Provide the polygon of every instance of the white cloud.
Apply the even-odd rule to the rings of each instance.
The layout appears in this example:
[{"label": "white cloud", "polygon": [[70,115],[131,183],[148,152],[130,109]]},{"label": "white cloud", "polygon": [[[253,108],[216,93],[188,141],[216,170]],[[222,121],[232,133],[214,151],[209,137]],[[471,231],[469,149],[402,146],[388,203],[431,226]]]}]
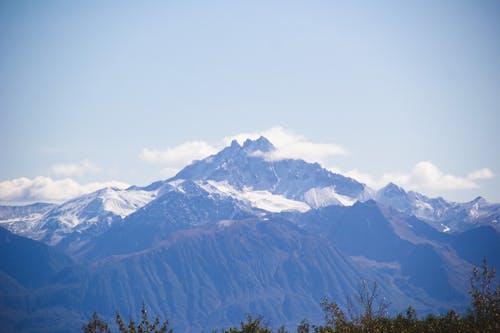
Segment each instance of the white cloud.
[{"label": "white cloud", "polygon": [[475,181],[483,179],[488,179],[494,177],[493,173],[490,169],[486,168],[470,172],[467,176],[458,176],[446,173],[441,170],[434,163],[427,161],[421,161],[416,164],[409,173],[384,173],[381,177],[377,178],[369,174],[361,172],[356,169],[344,172],[337,169],[330,169],[334,172],[341,173],[362,182],[375,189],[378,189],[391,182],[395,183],[407,189],[418,190],[451,190],[472,189],[479,188],[479,184]]},{"label": "white cloud", "polygon": [[188,164],[195,160],[204,158],[217,152],[217,148],[216,148],[204,141],[191,141],[163,150],[144,148],[139,156],[142,160],[153,163],[162,163],[167,165],[171,168],[179,168]]},{"label": "white cloud", "polygon": [[0,202],[11,203],[51,202],[58,203],[65,201],[84,194],[93,192],[104,187],[113,187],[126,188],[131,185],[122,182],[114,181],[87,183],[89,184],[80,184],[71,179],[54,180],[48,177],[39,176],[32,179],[23,177],[0,182]]},{"label": "white cloud", "polygon": [[474,180],[483,179],[489,179],[495,177],[494,173],[489,169],[488,168],[484,168],[482,169],[476,170],[468,174],[470,175],[466,176],[470,179]]},{"label": "white cloud", "polygon": [[56,164],[50,167],[49,172],[50,174],[62,177],[80,177],[86,174],[91,173],[99,172],[99,168],[87,159],[85,159],[80,162],[73,164]]},{"label": "white cloud", "polygon": [[324,163],[328,157],[347,154],[347,150],[343,147],[339,145],[330,143],[322,143],[312,142],[301,136],[281,127],[277,126],[261,132],[247,133],[242,133],[228,137],[225,137],[223,141],[227,146],[232,140],[236,140],[242,145],[247,138],[255,140],[261,136],[266,137],[276,148],[273,152],[261,153],[266,160],[280,160],[290,158],[302,159],[311,162],[317,162]]},{"label": "white cloud", "polygon": [[422,161],[415,165],[412,171],[410,179],[410,186],[417,188],[424,188],[434,190],[444,190],[467,189],[471,189],[480,187],[472,180],[467,177],[461,177],[449,174],[446,174],[439,169],[436,165],[428,161]]},{"label": "white cloud", "polygon": [[[357,170],[359,169],[354,169],[344,172],[338,169],[334,168],[329,168],[330,171],[341,174],[348,177],[352,178],[358,181],[367,185],[372,188],[377,189],[382,187],[393,180],[396,176],[387,174],[384,175],[378,179],[367,173]],[[400,183],[400,181],[397,182]]]}]

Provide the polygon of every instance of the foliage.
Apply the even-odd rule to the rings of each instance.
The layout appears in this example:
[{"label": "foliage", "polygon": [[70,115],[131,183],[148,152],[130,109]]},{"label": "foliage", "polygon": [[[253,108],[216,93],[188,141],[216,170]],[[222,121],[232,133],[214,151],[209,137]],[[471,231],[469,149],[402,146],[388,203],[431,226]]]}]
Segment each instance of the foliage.
[{"label": "foliage", "polygon": [[94,312],[92,316],[92,320],[90,321],[85,325],[83,325],[82,329],[84,333],[111,333],[111,331],[107,323],[99,318],[96,312]]},{"label": "foliage", "polygon": [[[128,323],[124,322],[119,312],[116,312],[116,323],[117,323],[119,332],[124,333],[173,333],[173,329],[169,329],[169,322],[167,319],[161,323],[157,316],[153,322],[149,320],[146,308],[147,307],[143,304],[141,308],[141,321],[137,325],[131,318]],[[91,321],[83,326],[83,333],[111,333],[111,330],[106,322],[99,319],[95,312]]]},{"label": "foliage", "polygon": [[322,303],[322,307],[324,311],[326,324],[337,332],[353,332],[359,329],[362,331],[371,331],[374,325],[384,319],[388,311],[388,304],[385,299],[380,297],[380,290],[378,285],[375,281],[370,289],[366,281],[362,279],[360,288],[357,297],[357,304],[354,304],[350,298],[347,298],[347,316],[341,309],[339,305],[335,302],[329,302],[326,298]]},{"label": "foliage", "polygon": [[270,329],[265,325],[263,323],[263,319],[261,316],[257,316],[254,320],[251,315],[247,315],[246,322],[241,322],[240,324],[240,328],[233,327],[228,330],[224,331],[224,333],[272,333],[271,329]]},{"label": "foliage", "polygon": [[[469,314],[469,321],[477,332],[500,332],[500,284],[495,279],[495,275],[496,273],[494,268],[490,268],[489,269],[485,258],[483,261],[481,269],[474,267],[472,276],[470,282],[471,286],[469,293],[472,298],[471,303],[472,307]],[[496,288],[492,285],[496,282]]]}]

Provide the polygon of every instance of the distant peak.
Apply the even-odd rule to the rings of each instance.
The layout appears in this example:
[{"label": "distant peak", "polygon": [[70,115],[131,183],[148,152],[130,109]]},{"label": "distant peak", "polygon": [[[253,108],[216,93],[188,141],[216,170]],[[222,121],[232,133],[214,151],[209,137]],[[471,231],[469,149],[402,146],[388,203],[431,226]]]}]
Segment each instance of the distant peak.
[{"label": "distant peak", "polygon": [[474,204],[477,203],[482,204],[486,204],[488,203],[486,199],[480,196],[476,197],[474,200],[470,201]]},{"label": "distant peak", "polygon": [[387,188],[398,189],[403,190],[400,186],[392,182],[391,182],[387,184],[386,187]]},{"label": "distant peak", "polygon": [[382,192],[387,195],[402,195],[406,194],[406,191],[404,189],[397,185],[391,182],[388,184],[379,191]]},{"label": "distant peak", "polygon": [[258,139],[254,140],[248,139],[244,142],[243,147],[247,152],[253,152],[257,151],[268,152],[274,149],[276,149],[275,148],[271,142],[266,138],[264,136],[260,136]]}]

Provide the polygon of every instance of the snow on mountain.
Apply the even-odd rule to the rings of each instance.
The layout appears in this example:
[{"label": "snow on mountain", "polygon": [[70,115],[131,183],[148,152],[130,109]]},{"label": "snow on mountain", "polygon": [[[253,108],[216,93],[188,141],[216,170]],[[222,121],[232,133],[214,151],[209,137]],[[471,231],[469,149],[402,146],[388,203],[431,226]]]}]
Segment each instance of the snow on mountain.
[{"label": "snow on mountain", "polygon": [[41,216],[43,214],[56,206],[55,204],[43,203],[37,203],[21,206],[0,206],[0,222],[10,221],[14,221],[25,218],[34,219]]},{"label": "snow on mountain", "polygon": [[356,201],[356,199],[340,194],[335,191],[335,187],[330,186],[328,187],[320,188],[316,187],[309,190],[304,194],[304,200],[310,207],[315,208],[325,207],[331,205],[335,205],[352,206]]},{"label": "snow on mountain", "polygon": [[16,234],[22,234],[24,230],[26,230],[30,228],[40,220],[45,213],[57,206],[55,204],[39,203],[22,206],[0,206],[0,225]]},{"label": "snow on mountain", "polygon": [[236,189],[226,181],[219,182],[211,180],[206,181],[197,181],[198,184],[209,193],[217,193],[224,196],[230,196],[238,200],[249,203],[253,207],[265,210],[271,212],[296,211],[303,212],[307,211],[311,208],[309,205],[303,202],[289,199],[281,195],[277,195],[265,190],[259,190],[255,191],[251,188],[245,188],[240,191]]},{"label": "snow on mountain", "polygon": [[48,217],[52,218],[57,217],[58,220],[68,226],[74,227],[83,223],[93,223],[99,215],[108,212],[121,218],[125,217],[147,204],[156,197],[156,193],[142,190],[125,190],[114,188],[105,188],[95,192],[82,196],[64,203],[53,210],[49,213]]},{"label": "snow on mountain", "polygon": [[138,209],[144,206],[151,201],[156,197],[156,193],[148,191],[140,190],[129,190],[131,191],[114,189],[106,188],[106,194],[102,195],[103,203],[103,209],[123,218],[129,215],[134,212]]},{"label": "snow on mountain", "polygon": [[265,158],[266,154],[275,150],[274,146],[264,136],[256,140],[246,140],[242,146],[236,141],[218,153],[200,161],[196,161],[179,172],[169,183],[190,179],[204,184],[206,190],[219,192],[250,203],[253,207],[259,208],[272,212],[278,212],[286,210],[295,210],[303,212],[313,208],[317,208],[332,205],[352,205],[358,200],[363,201],[372,198],[373,194],[369,188],[353,179],[328,171],[316,163],[308,163],[302,160],[292,159],[270,160]]}]

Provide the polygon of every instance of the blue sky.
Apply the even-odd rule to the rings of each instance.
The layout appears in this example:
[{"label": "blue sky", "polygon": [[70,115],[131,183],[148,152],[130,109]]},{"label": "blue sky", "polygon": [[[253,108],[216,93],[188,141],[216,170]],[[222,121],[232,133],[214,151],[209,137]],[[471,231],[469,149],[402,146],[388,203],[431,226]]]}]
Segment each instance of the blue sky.
[{"label": "blue sky", "polygon": [[350,175],[376,188],[389,180],[426,194],[464,202],[480,195],[500,203],[500,130],[500,3],[496,1],[312,1],[44,1],[0,1],[0,202],[58,201],[112,182],[143,185],[166,177],[185,163],[220,149],[229,138],[243,133],[266,134],[281,143],[280,152],[285,157],[308,153],[307,159],[320,161],[327,168]]}]

